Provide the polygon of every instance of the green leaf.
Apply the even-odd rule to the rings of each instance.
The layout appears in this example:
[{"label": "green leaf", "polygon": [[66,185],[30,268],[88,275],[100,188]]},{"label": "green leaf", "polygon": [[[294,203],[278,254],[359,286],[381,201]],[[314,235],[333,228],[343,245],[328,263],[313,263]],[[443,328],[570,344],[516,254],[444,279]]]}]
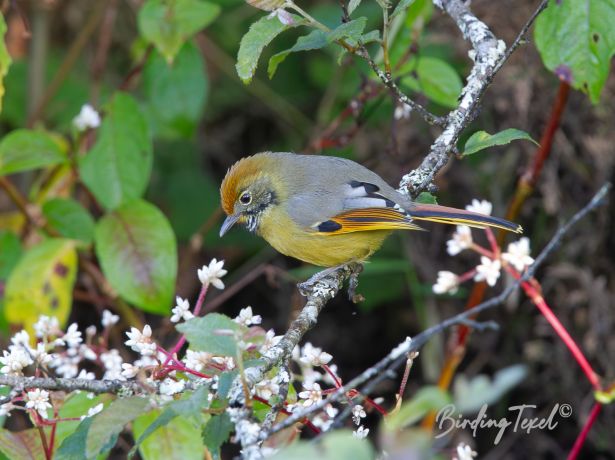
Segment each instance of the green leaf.
[{"label": "green leaf", "polygon": [[237,58],[236,68],[238,75],[245,84],[250,83],[254,75],[261,54],[263,50],[273,39],[286,30],[300,24],[302,20],[297,16],[293,15],[294,24],[288,25],[282,24],[277,17],[270,17],[267,15],[262,17],[251,25],[247,33],[243,36],[241,40]]},{"label": "green leaf", "polygon": [[0,113],[2,109],[2,99],[5,92],[4,79],[8,72],[10,65],[12,61],[7,49],[6,45],[5,36],[7,29],[6,23],[4,17],[4,15],[0,14]]},{"label": "green leaf", "polygon": [[492,135],[484,131],[480,131],[473,133],[466,143],[464,149],[462,156],[468,156],[487,148],[498,145],[505,145],[515,140],[527,140],[532,142],[537,145],[539,144],[532,139],[529,134],[521,130],[510,128]]},{"label": "green leaf", "polygon": [[130,422],[150,409],[150,403],[148,398],[135,396],[127,398],[117,399],[113,402],[99,414],[95,415],[87,433],[85,455],[88,459],[100,454],[114,437],[120,434],[126,424]]},{"label": "green leaf", "polygon": [[176,0],[172,1],[158,0],[147,0],[140,10],[138,16],[138,24],[141,35],[158,49],[168,62],[172,62],[186,40],[212,22],[220,14],[220,6],[209,2],[198,0]]},{"label": "green leaf", "polygon": [[361,2],[361,0],[349,0],[347,8],[349,16],[350,15],[353,13],[360,4]]},{"label": "green leaf", "polygon": [[427,204],[437,204],[437,200],[435,196],[428,192],[421,192],[415,201],[418,203]]},{"label": "green leaf", "polygon": [[611,67],[610,61],[615,52],[615,30],[612,25],[615,18],[615,2],[611,0],[559,0],[549,2],[549,6],[537,19],[534,31],[536,45],[547,68],[552,71],[562,80],[587,93],[593,103],[597,103]]},{"label": "green leaf", "polygon": [[67,198],[54,198],[44,203],[42,210],[47,222],[64,237],[83,241],[89,244],[93,240],[94,227],[95,223],[91,215],[83,206],[73,199]]},{"label": "green leaf", "polygon": [[400,0],[393,11],[390,15],[390,19],[392,19],[399,14],[405,11],[414,1],[415,0]]},{"label": "green leaf", "polygon": [[212,455],[218,458],[220,457],[220,448],[228,440],[233,429],[233,425],[227,413],[225,412],[219,415],[213,416],[211,418],[204,427],[202,433],[202,439],[204,444]]},{"label": "green leaf", "polygon": [[298,38],[294,46],[271,57],[268,66],[268,73],[269,79],[273,77],[280,63],[282,63],[290,53],[320,49],[338,40],[349,39],[356,43],[360,38],[366,24],[366,18],[362,17],[355,20],[342,24],[333,30],[327,33],[317,29],[304,36]]},{"label": "green leaf", "polygon": [[[186,417],[198,415],[208,404],[208,396],[209,390],[208,386],[203,385],[188,396],[178,401],[174,401],[168,404],[161,413],[155,410],[155,416],[152,420],[151,414],[144,414],[149,423],[142,425],[138,430],[135,428],[134,436],[137,440],[130,452],[129,456],[133,456],[138,448],[144,457],[144,454],[140,446],[144,443],[147,445],[148,438],[154,433],[166,435],[166,432],[159,433],[160,429],[166,426],[179,416]],[[200,433],[197,431],[198,444],[201,445],[200,440]],[[149,451],[151,447],[145,447],[145,450]],[[161,457],[164,458],[177,458],[175,457]],[[153,445],[150,442],[149,446]]]},{"label": "green leaf", "polygon": [[416,64],[416,72],[418,80],[412,76],[404,77],[401,82],[415,91],[424,93],[431,100],[446,107],[455,108],[462,89],[462,81],[455,69],[443,60],[431,57],[421,57]]},{"label": "green leaf", "polygon": [[[61,445],[65,439],[72,435],[78,428],[80,424],[79,417],[86,415],[89,409],[110,399],[110,395],[101,395],[91,398],[89,392],[72,392],[66,399],[59,410],[59,418],[77,418],[77,420],[65,421],[57,424],[55,441],[57,445]],[[83,457],[85,450],[85,437],[84,435],[81,451],[81,457]]]},{"label": "green leaf", "polygon": [[30,332],[34,331],[32,327],[41,315],[56,316],[63,326],[69,315],[72,303],[72,294],[76,276],[77,266],[77,255],[73,241],[62,239],[47,239],[29,249],[21,258],[8,278],[5,289],[5,314],[8,321],[15,324],[21,324]]},{"label": "green leaf", "polygon": [[325,47],[329,42],[327,39],[327,34],[320,30],[314,30],[307,35],[298,38],[294,46],[286,50],[276,54],[271,57],[268,64],[268,75],[270,79],[274,76],[280,63],[282,63],[290,53],[318,49]]},{"label": "green leaf", "polygon": [[88,432],[94,419],[90,417],[85,419],[79,424],[74,432],[66,437],[59,445],[59,447],[54,456],[55,460],[80,460],[87,459],[86,452],[86,444]]},{"label": "green leaf", "polygon": [[23,252],[19,238],[13,233],[9,231],[0,231],[0,280],[5,280],[16,265]]},{"label": "green leaf", "polygon": [[[156,427],[151,436],[147,436],[145,440],[139,443],[138,450],[143,460],[200,460],[204,458],[205,452],[205,447],[202,443],[200,429],[190,418],[182,417],[175,417]],[[145,432],[161,418],[160,410],[154,410],[137,418],[133,423],[133,433],[135,437],[142,438]]]},{"label": "green leaf", "polygon": [[380,41],[380,31],[378,30],[373,30],[361,36],[361,42],[365,45],[373,42],[377,42]]},{"label": "green leaf", "polygon": [[34,428],[16,432],[12,432],[6,429],[0,428],[0,452],[7,456],[11,460],[43,460],[46,458],[38,430]]},{"label": "green leaf", "polygon": [[137,200],[123,206],[115,211],[104,216],[97,224],[95,230],[95,248],[104,273],[113,288],[124,298],[144,311],[160,314],[167,314],[170,310],[175,284],[177,268],[177,251],[175,237],[168,221],[161,211],[153,205],[141,200]]},{"label": "green leaf", "polygon": [[106,108],[107,115],[104,119],[98,133],[97,142],[82,160],[80,166],[80,175],[82,179],[100,203],[108,209],[114,209],[127,202],[142,196],[149,181],[153,158],[152,145],[146,120],[132,97],[124,93],[117,93]]},{"label": "green leaf", "polygon": [[195,318],[176,326],[177,330],[186,335],[192,349],[200,351],[206,351],[215,355],[228,356],[236,356],[236,340],[233,333],[240,330],[240,326],[230,318],[224,315],[216,313],[210,313],[203,317]]},{"label": "green leaf", "polygon": [[46,132],[32,130],[20,129],[14,131],[3,137],[0,143],[0,175],[5,175],[40,168],[65,162],[67,158],[58,140]]},{"label": "green leaf", "polygon": [[461,374],[456,377],[453,387],[455,409],[459,412],[465,414],[471,414],[477,412],[485,404],[491,405],[499,400],[508,391],[520,383],[527,376],[527,368],[523,365],[514,365],[505,368],[497,372],[492,380],[488,376],[480,374],[470,379]]},{"label": "green leaf", "polygon": [[389,415],[385,428],[391,431],[397,431],[406,427],[414,423],[424,417],[429,411],[438,410],[450,402],[450,397],[448,393],[435,386],[425,386],[419,390],[415,396],[410,400],[402,404],[401,408],[395,413]]},{"label": "green leaf", "polygon": [[149,109],[147,113],[152,116],[156,133],[160,136],[168,138],[182,137],[191,138],[196,130],[197,124],[202,115],[207,96],[208,84],[204,61],[201,53],[193,43],[186,43],[182,48],[174,61],[170,64],[158,53],[152,53],[146,64],[143,74],[144,91],[147,97]]},{"label": "green leaf", "polygon": [[338,430],[324,435],[319,443],[302,440],[293,444],[289,448],[282,449],[270,458],[273,460],[306,460],[310,459],[329,460],[351,459],[354,460],[373,460],[376,456],[369,441],[355,438],[350,430]]}]

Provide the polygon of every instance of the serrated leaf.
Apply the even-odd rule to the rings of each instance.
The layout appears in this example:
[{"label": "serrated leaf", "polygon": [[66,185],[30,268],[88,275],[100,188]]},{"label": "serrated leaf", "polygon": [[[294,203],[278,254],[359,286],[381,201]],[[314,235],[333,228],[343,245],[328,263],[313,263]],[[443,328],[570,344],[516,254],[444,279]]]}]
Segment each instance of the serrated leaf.
[{"label": "serrated leaf", "polygon": [[213,416],[205,425],[202,432],[202,438],[203,442],[211,454],[218,458],[220,457],[219,452],[220,448],[229,438],[234,426],[226,412],[219,415]]},{"label": "serrated leaf", "polygon": [[398,411],[388,416],[386,420],[385,430],[396,431],[402,429],[414,423],[424,417],[429,411],[438,410],[450,402],[450,397],[448,393],[435,386],[425,386],[419,390],[413,398],[408,401],[403,403]]},{"label": "serrated leaf", "polygon": [[189,138],[193,136],[204,109],[207,97],[208,81],[205,69],[205,63],[201,53],[193,43],[186,43],[181,49],[173,62],[169,63],[157,52],[152,53],[145,66],[143,73],[143,84],[149,107],[148,113],[152,119],[156,137],[174,138],[178,137]]},{"label": "serrated leaf", "polygon": [[320,30],[314,30],[307,35],[298,38],[294,46],[286,50],[273,55],[270,59],[268,65],[268,75],[270,79],[274,76],[280,63],[282,63],[290,53],[302,51],[313,50],[322,48],[328,45],[327,34]]},{"label": "serrated leaf", "polygon": [[0,428],[0,452],[11,460],[43,460],[46,458],[38,430],[34,428],[16,432],[12,432],[6,429]]},{"label": "serrated leaf", "polygon": [[474,154],[484,149],[498,145],[505,145],[515,140],[527,140],[532,142],[537,145],[539,144],[527,133],[521,130],[510,128],[492,135],[484,131],[479,131],[472,134],[466,142],[462,156],[466,156]]},{"label": "serrated leaf", "polygon": [[454,108],[457,106],[458,98],[462,89],[462,82],[457,72],[446,62],[440,59],[429,57],[421,57],[416,64],[416,72],[418,79],[411,76],[402,78],[402,83],[408,86],[414,91],[423,93],[430,99],[437,103],[447,107]]},{"label": "serrated leaf", "polygon": [[136,200],[104,216],[97,224],[95,230],[95,247],[103,272],[113,288],[124,298],[144,311],[160,314],[166,314],[170,311],[175,285],[177,266],[177,251],[175,237],[168,221],[161,211],[153,205],[141,200]]},{"label": "serrated leaf", "polygon": [[347,8],[349,16],[350,15],[353,13],[360,4],[361,2],[361,0],[349,0]]},{"label": "serrated leaf", "polygon": [[611,0],[559,0],[549,2],[549,6],[537,19],[534,31],[535,42],[546,68],[554,72],[562,80],[587,93],[593,103],[597,103],[611,67],[611,59],[615,53],[615,30],[612,25],[615,15],[615,2]]},{"label": "serrated leaf", "polygon": [[63,327],[68,318],[72,303],[72,292],[76,276],[77,258],[74,242],[69,240],[61,239],[47,239],[29,249],[21,258],[8,278],[5,289],[5,316],[10,323],[20,324],[31,333],[33,324],[37,321],[40,315],[55,316]]},{"label": "serrated leaf", "polygon": [[5,36],[7,29],[6,23],[3,14],[0,14],[0,113],[2,110],[2,101],[5,91],[4,78],[7,74],[12,61],[7,49],[6,43]]},{"label": "serrated leaf", "polygon": [[105,109],[107,113],[98,132],[98,139],[93,147],[80,162],[80,177],[101,204],[108,209],[114,209],[127,202],[142,196],[149,181],[153,158],[152,144],[146,119],[132,97],[124,93],[117,93]]},{"label": "serrated leaf", "polygon": [[44,203],[42,210],[47,221],[60,235],[64,237],[83,241],[87,243],[91,243],[93,236],[95,223],[93,218],[85,208],[75,200],[68,198],[54,198]]},{"label": "serrated leaf", "polygon": [[273,39],[286,30],[300,24],[301,20],[298,16],[292,15],[294,24],[282,24],[277,17],[270,17],[267,15],[262,17],[251,25],[247,33],[243,36],[241,40],[237,58],[236,68],[239,78],[246,84],[250,83],[253,77],[258,64],[258,61],[263,50]]},{"label": "serrated leaf", "polygon": [[390,15],[390,19],[392,19],[399,14],[405,11],[414,1],[415,0],[400,0],[393,11]]},{"label": "serrated leaf", "polygon": [[240,330],[240,326],[230,318],[224,315],[216,313],[210,313],[203,317],[195,318],[176,326],[177,330],[186,335],[192,350],[205,351],[220,356],[236,356],[237,347],[236,340],[232,333]]},{"label": "serrated leaf", "polygon": [[2,230],[0,233],[0,280],[5,280],[16,265],[23,252],[20,240],[15,233]]},{"label": "serrated leaf", "polygon": [[198,0],[175,0],[171,2],[163,0],[147,0],[140,10],[138,16],[138,24],[141,35],[155,46],[168,62],[172,62],[187,39],[211,23],[220,14],[220,6],[209,2]]},{"label": "serrated leaf", "polygon": [[330,43],[339,40],[346,39],[350,39],[356,41],[359,39],[365,28],[367,21],[367,17],[363,17],[344,23],[334,29],[327,34],[327,39]]},{"label": "serrated leaf", "polygon": [[[134,435],[137,440],[130,452],[129,457],[132,457],[138,448],[143,456],[150,458],[157,458],[159,457],[145,456],[140,446],[147,441],[152,434],[158,433],[159,429],[164,427],[180,416],[185,417],[197,415],[208,405],[208,398],[209,388],[203,385],[182,400],[174,401],[165,406],[162,412],[156,410],[156,415],[153,419],[149,413],[143,416],[149,423],[144,424],[138,429],[135,428]],[[151,443],[143,450],[150,452],[153,443]],[[197,436],[200,446],[200,434],[197,429]],[[175,457],[161,457],[164,458],[177,458]],[[202,457],[202,452],[200,458]]]},{"label": "serrated leaf", "polygon": [[4,175],[19,172],[40,168],[65,162],[67,158],[58,140],[48,133],[41,131],[22,129],[14,131],[3,137],[0,143],[0,175]]},{"label": "serrated leaf", "polygon": [[[152,436],[147,436],[145,440],[139,443],[138,447],[140,455],[143,460],[200,460],[204,458],[205,448],[201,439],[200,429],[190,418],[182,417],[172,417],[171,419],[160,425],[154,430]],[[144,431],[153,425],[161,417],[159,408],[139,417],[133,423],[132,429],[135,437],[143,437]]]},{"label": "serrated leaf", "polygon": [[151,406],[151,404],[148,398],[135,396],[127,398],[117,399],[113,402],[99,414],[95,415],[87,433],[85,448],[85,453],[87,458],[91,458],[101,453],[113,438],[121,433],[125,425],[149,410]]}]

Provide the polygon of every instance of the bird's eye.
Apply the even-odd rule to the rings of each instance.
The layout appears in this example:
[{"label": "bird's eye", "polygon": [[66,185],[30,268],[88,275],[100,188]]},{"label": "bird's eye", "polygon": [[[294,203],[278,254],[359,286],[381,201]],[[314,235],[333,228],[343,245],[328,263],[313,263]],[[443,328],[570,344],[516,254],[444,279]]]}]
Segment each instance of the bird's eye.
[{"label": "bird's eye", "polygon": [[250,193],[246,192],[244,192],[240,197],[239,199],[242,204],[247,205],[251,203],[252,199],[252,197]]}]

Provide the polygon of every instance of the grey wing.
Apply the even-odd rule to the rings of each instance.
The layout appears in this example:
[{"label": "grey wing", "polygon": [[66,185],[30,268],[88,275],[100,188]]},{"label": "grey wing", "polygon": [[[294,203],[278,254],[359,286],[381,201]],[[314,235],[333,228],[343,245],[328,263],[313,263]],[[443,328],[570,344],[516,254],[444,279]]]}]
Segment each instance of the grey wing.
[{"label": "grey wing", "polygon": [[306,174],[302,175],[287,202],[287,210],[292,219],[300,225],[304,227],[322,231],[332,231],[336,228],[327,226],[330,219],[348,210],[370,208],[384,208],[395,209],[404,215],[409,202],[405,197],[397,192],[375,173],[364,167],[352,161],[335,157],[309,156],[299,156],[303,164],[302,171]]}]

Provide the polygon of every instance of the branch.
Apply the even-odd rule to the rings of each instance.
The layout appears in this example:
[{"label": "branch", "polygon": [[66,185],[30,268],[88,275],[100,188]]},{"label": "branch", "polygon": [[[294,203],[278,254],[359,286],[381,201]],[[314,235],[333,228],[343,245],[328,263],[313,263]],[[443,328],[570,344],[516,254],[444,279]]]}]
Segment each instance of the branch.
[{"label": "branch", "polygon": [[[495,297],[427,329],[412,339],[407,339],[391,351],[387,356],[352,380],[332,393],[325,399],[302,410],[298,411],[275,426],[269,431],[261,434],[259,441],[266,439],[272,435],[322,410],[329,404],[345,398],[347,392],[357,388],[365,382],[370,381],[370,383],[360,390],[358,398],[370,393],[381,381],[396,375],[394,371],[406,362],[407,354],[420,348],[433,336],[442,332],[452,326],[467,323],[474,315],[502,304],[524,282],[532,278],[536,271],[561,243],[562,239],[570,229],[590,212],[602,204],[604,199],[611,187],[611,183],[605,183],[587,205],[579,211],[564,225],[559,229],[521,278],[517,280],[500,294]],[[350,411],[345,411],[338,418],[350,415]]]},{"label": "branch", "polygon": [[466,40],[470,42],[473,49],[470,53],[470,57],[474,59],[474,64],[461,95],[461,99],[458,107],[447,116],[447,124],[443,131],[432,145],[429,153],[423,160],[420,166],[403,177],[401,181],[399,191],[415,197],[422,191],[431,187],[435,176],[448,162],[450,152],[454,150],[457,141],[461,133],[474,119],[477,107],[484,92],[497,72],[524,39],[529,29],[539,14],[547,6],[548,0],[542,0],[539,6],[526,23],[509,49],[505,51],[505,45],[503,41],[497,39],[485,24],[477,19],[462,0],[435,0],[436,4],[450,15],[455,22]]}]

